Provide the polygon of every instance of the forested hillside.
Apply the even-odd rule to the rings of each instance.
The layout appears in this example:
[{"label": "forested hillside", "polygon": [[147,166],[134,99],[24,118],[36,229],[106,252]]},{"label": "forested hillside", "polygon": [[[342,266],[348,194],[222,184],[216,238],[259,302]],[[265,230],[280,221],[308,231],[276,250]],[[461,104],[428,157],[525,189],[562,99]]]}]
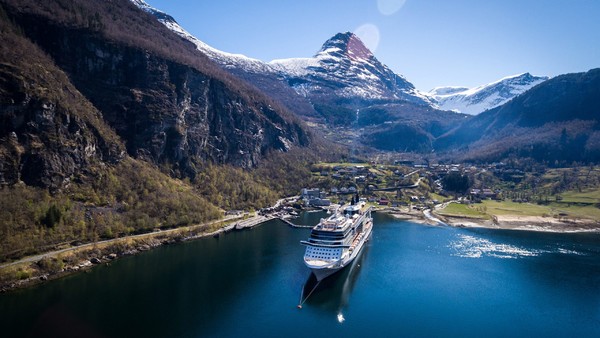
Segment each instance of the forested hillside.
[{"label": "forested hillside", "polygon": [[222,208],[251,209],[268,205],[309,178],[305,163],[312,160],[322,144],[290,113],[261,92],[223,71],[199,52],[126,0],[108,2],[55,0],[42,2],[2,0],[0,6],[0,107],[0,261],[80,243],[202,222],[222,216]]}]

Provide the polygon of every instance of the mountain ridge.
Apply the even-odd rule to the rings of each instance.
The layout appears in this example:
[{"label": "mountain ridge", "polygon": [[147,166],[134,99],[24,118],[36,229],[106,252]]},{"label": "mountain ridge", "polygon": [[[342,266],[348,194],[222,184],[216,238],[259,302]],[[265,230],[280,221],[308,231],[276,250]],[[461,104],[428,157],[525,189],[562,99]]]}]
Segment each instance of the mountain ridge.
[{"label": "mountain ridge", "polygon": [[455,111],[465,113],[471,115],[476,115],[486,110],[492,109],[505,103],[548,79],[548,77],[542,76],[534,76],[527,72],[506,77],[488,84],[478,86],[473,88],[448,86],[446,87],[437,87],[426,93],[435,100],[437,105],[442,109]]},{"label": "mountain ridge", "polygon": [[[175,19],[163,12],[148,5],[143,0],[134,0],[135,4],[154,16],[162,23],[181,37],[194,43],[199,49],[224,68],[245,79],[253,79],[241,73],[268,74],[276,78],[284,77],[287,83],[291,87],[300,95],[306,98],[314,89],[317,95],[321,94],[323,86],[327,87],[336,94],[346,98],[390,100],[405,100],[419,104],[431,104],[429,97],[420,93],[414,86],[403,77],[396,74],[386,66],[380,63],[356,35],[350,32],[338,33],[326,41],[313,57],[280,59],[265,62],[242,55],[225,52],[212,47],[195,37],[178,24]],[[371,79],[367,86],[355,81],[347,80],[354,78]],[[307,82],[318,81],[313,88],[307,88]],[[333,84],[327,73],[332,74],[332,78],[341,82]],[[350,44],[350,48],[345,47]]]},{"label": "mountain ridge", "polygon": [[563,163],[577,161],[598,161],[600,153],[600,67],[586,72],[559,75],[540,84],[502,105],[479,114],[436,140],[436,148],[440,150],[447,149],[461,149],[464,153],[463,158],[497,160],[508,156],[531,157],[540,161]]},{"label": "mountain ridge", "polygon": [[[219,51],[202,42],[187,32],[174,19],[164,20],[164,14],[156,14],[161,11],[146,9],[162,23],[174,31],[182,38],[191,42],[225,70],[255,86],[280,102],[316,129],[325,134],[334,134],[337,143],[348,144],[354,133],[343,128],[357,127],[357,111],[363,111],[362,116],[376,114],[370,117],[360,118],[369,126],[360,132],[366,134],[375,133],[379,136],[374,140],[368,135],[363,135],[368,144],[375,147],[382,146],[389,150],[391,145],[377,141],[385,138],[385,133],[397,124],[404,124],[407,139],[390,148],[414,150],[419,149],[430,149],[432,139],[449,130],[464,119],[459,114],[439,111],[433,108],[433,103],[429,97],[421,93],[405,78],[396,74],[387,66],[379,62],[357,36],[351,32],[339,33],[326,41],[317,51],[313,57],[276,60],[266,63],[243,56]],[[419,138],[425,145],[408,140],[411,135],[423,135]]]}]

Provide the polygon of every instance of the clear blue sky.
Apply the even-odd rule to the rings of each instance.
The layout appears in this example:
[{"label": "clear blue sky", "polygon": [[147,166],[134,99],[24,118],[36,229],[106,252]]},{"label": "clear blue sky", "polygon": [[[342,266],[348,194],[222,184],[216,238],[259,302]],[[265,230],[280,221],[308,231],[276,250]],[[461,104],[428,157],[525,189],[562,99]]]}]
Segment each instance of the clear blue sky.
[{"label": "clear blue sky", "polygon": [[265,61],[283,58],[312,56],[327,39],[339,32],[360,30],[367,45],[372,48],[376,57],[397,73],[403,75],[419,89],[427,91],[436,86],[459,85],[470,87],[491,82],[506,76],[526,72],[536,75],[554,76],[565,73],[586,71],[600,66],[600,1],[592,0],[344,0],[260,0],[254,1],[232,0],[145,0],[151,5],[170,14],[188,31],[204,42],[223,51],[242,54]]}]

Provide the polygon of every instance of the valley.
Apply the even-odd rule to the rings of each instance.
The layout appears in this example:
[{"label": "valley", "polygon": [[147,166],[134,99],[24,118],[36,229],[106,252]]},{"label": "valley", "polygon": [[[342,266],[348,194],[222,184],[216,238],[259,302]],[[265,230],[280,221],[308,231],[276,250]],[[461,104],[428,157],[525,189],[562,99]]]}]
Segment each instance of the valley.
[{"label": "valley", "polygon": [[[188,32],[174,17],[139,0],[102,2],[53,0],[48,2],[0,0],[0,132],[0,260],[3,264],[62,250],[92,246],[109,241],[125,243],[118,253],[149,244],[136,241],[160,233],[174,235],[159,239],[171,243],[193,233],[193,237],[226,227],[227,213],[239,209],[251,214],[310,187],[326,191],[333,202],[344,202],[355,192],[397,217],[427,222],[424,211],[452,226],[567,232],[598,231],[600,192],[600,68],[549,77],[522,73],[475,87],[437,87],[426,93],[382,62],[353,31],[335,32],[311,56],[264,61],[215,49]],[[5,285],[50,271],[58,276],[76,258],[58,256],[53,259],[38,259],[22,269],[3,270],[2,281]],[[82,254],[81,259],[112,254],[108,251]]]}]

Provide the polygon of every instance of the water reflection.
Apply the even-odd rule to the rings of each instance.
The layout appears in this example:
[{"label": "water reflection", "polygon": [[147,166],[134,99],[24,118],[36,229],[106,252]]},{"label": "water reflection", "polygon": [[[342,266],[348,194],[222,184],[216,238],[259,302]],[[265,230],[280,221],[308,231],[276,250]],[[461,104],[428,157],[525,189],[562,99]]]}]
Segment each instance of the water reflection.
[{"label": "water reflection", "polygon": [[[252,230],[228,233],[218,240],[211,238],[164,247],[135,256],[121,259],[109,266],[96,266],[91,272],[49,282],[39,287],[0,295],[0,309],[3,337],[38,336],[60,336],[57,326],[65,326],[73,336],[91,336],[96,332],[111,337],[260,337],[269,336],[302,337],[310,327],[312,336],[419,337],[478,337],[483,336],[600,337],[600,234],[549,234],[499,230],[429,227],[397,220],[383,214],[375,214],[373,237],[352,265],[323,281],[304,304],[304,310],[295,309],[302,289],[309,290],[317,283],[301,260],[305,248],[298,243],[309,236],[309,229],[294,229],[276,220]],[[316,223],[321,216],[310,212],[297,222],[308,225]]]},{"label": "water reflection", "polygon": [[345,321],[343,313],[348,306],[350,297],[360,275],[362,265],[368,255],[369,246],[366,246],[361,254],[352,262],[351,266],[323,280],[317,286],[317,279],[311,272],[303,287],[301,299],[305,299],[310,293],[310,296],[305,301],[305,305],[331,313],[335,316],[340,323]]}]

